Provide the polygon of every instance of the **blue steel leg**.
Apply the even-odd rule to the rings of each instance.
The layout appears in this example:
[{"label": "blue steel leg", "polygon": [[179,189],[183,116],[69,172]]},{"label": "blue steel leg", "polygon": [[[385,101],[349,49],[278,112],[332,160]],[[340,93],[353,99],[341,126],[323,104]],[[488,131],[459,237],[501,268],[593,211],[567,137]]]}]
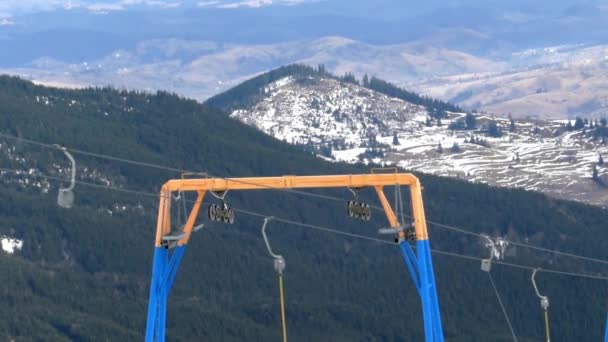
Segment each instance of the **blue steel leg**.
[{"label": "blue steel leg", "polygon": [[159,269],[161,278],[156,289],[158,298],[158,308],[155,341],[164,342],[165,338],[166,311],[166,275],[168,267],[168,250],[165,250],[165,253],[162,254],[162,260],[160,269]]},{"label": "blue steel leg", "polygon": [[444,341],[442,326],[441,316],[439,306],[436,284],[434,273],[434,268],[432,262],[430,247],[430,243],[427,239],[426,242],[427,249],[425,247],[426,261],[428,269],[429,282],[430,302],[431,308],[433,315],[433,325],[434,335],[435,341],[440,342]]},{"label": "blue steel leg", "polygon": [[417,240],[418,263],[421,285],[421,291],[420,291],[423,308],[423,312],[425,332],[426,342],[443,342],[444,340],[440,315],[436,286],[430,250],[430,245],[428,240]]},{"label": "blue steel leg", "polygon": [[169,268],[170,272],[167,278],[167,295],[172,288],[173,284],[175,280],[178,269],[186,249],[186,245],[181,245],[183,246],[176,247],[171,257],[171,264]]},{"label": "blue steel leg", "polygon": [[432,325],[433,315],[430,303],[430,294],[428,270],[426,259],[426,253],[424,253],[423,240],[417,241],[418,267],[420,278],[420,294],[422,305],[424,326],[425,340],[427,342],[434,342],[433,333],[433,323]]},{"label": "blue steel leg", "polygon": [[410,245],[407,242],[403,241],[399,243],[399,247],[402,254],[405,262],[418,293],[420,294],[420,281],[419,276],[417,272],[418,269],[416,263],[416,258],[414,254]]},{"label": "blue steel leg", "polygon": [[608,317],[607,315],[606,325],[605,340],[605,342],[608,342]]},{"label": "blue steel leg", "polygon": [[151,284],[150,289],[146,333],[146,342],[151,342],[155,340],[155,334],[157,331],[159,308],[160,298],[158,290],[163,278],[168,252],[168,250],[162,247],[156,247],[154,253]]},{"label": "blue steel leg", "polygon": [[409,272],[421,298],[424,322],[425,341],[430,342],[443,342],[444,340],[435,279],[430,250],[430,245],[428,240],[419,240],[417,243],[417,257],[408,243],[404,241],[400,242],[399,247]]},{"label": "blue steel leg", "polygon": [[164,342],[165,340],[167,298],[174,282],[177,272],[185,251],[187,245],[183,245],[176,248],[169,258],[169,250],[163,247],[159,247],[155,248],[149,301],[146,334],[146,342]]}]

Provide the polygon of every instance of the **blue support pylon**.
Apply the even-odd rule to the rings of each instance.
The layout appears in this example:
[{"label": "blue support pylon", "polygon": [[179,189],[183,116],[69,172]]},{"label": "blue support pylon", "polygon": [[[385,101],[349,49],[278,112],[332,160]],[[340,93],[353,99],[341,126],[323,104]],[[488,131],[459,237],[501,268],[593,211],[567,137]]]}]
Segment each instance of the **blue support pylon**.
[{"label": "blue support pylon", "polygon": [[187,245],[183,245],[175,248],[169,257],[169,249],[162,247],[155,248],[150,289],[145,342],[165,342],[166,313],[167,299],[175,279],[177,272],[185,251]]},{"label": "blue support pylon", "polygon": [[399,242],[399,247],[407,267],[420,296],[422,304],[424,324],[425,341],[430,342],[443,342],[444,340],[439,305],[430,249],[430,245],[428,240],[418,240],[416,245],[417,252],[417,256],[407,242],[404,240]]}]

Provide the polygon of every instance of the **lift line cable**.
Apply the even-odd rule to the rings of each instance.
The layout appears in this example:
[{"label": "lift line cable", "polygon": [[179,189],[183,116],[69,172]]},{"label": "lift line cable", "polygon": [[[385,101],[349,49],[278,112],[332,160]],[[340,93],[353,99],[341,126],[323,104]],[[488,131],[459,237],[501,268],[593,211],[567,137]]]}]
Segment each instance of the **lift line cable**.
[{"label": "lift line cable", "polygon": [[491,272],[487,272],[488,275],[492,286],[499,303],[503,313],[506,321],[508,325],[509,329],[514,341],[518,342],[518,340],[515,333],[507,313],[497,288],[494,282]]},{"label": "lift line cable", "polygon": [[[145,162],[98,153],[90,152],[82,150],[70,148],[65,148],[69,151],[76,154],[91,156],[97,158],[121,162],[134,165],[181,173],[192,173],[193,171],[165,166],[157,164]],[[506,242],[512,245],[544,252],[578,259],[608,265],[608,260],[599,259],[551,249],[519,242],[502,239]],[[240,180],[236,180],[228,177],[216,177],[221,179],[240,182],[251,185],[259,185],[266,188],[311,197],[335,201],[344,202],[345,199],[337,197],[290,189],[281,189],[274,187]],[[0,133],[0,137],[14,140],[42,147],[57,150],[57,144],[50,144],[30,139],[15,136],[10,134]],[[482,234],[458,227],[427,220],[427,224],[437,227],[472,236],[483,238]],[[371,208],[381,211],[385,211],[382,207],[374,205],[370,205]],[[213,175],[207,173],[208,176],[213,177]]]},{"label": "lift line cable", "polygon": [[[107,190],[120,192],[128,194],[145,196],[148,197],[152,197],[158,199],[161,195],[149,192],[133,190],[121,188],[115,186],[105,185],[84,181],[76,180],[75,183],[77,184],[86,186],[94,188]],[[65,179],[57,176],[53,176],[41,173],[31,174],[24,170],[11,169],[5,168],[0,168],[0,173],[3,172],[15,174],[17,176],[31,176],[59,181],[61,182],[65,182]]]},{"label": "lift line cable", "polygon": [[[72,153],[103,159],[144,167],[152,168],[177,173],[195,173],[194,171],[185,169],[175,168],[153,163],[145,162],[98,153],[86,151],[74,148],[65,148]],[[307,196],[334,201],[344,202],[345,200],[342,198],[291,189],[280,189],[266,185],[260,185],[265,188]],[[0,137],[15,140],[45,148],[52,149],[57,149],[56,144],[49,144],[0,132]],[[218,178],[226,180],[237,181],[226,177],[217,177],[205,172],[210,177]],[[260,184],[238,180],[240,183],[251,185],[258,185]],[[379,206],[375,206],[375,209],[384,210]]]},{"label": "lift line cable", "polygon": [[[351,233],[318,225],[306,223],[280,218],[273,216],[273,220],[287,224],[326,232],[370,241],[393,246],[397,245],[396,243],[367,236],[354,233]],[[604,276],[555,270],[535,267],[507,262],[494,260],[493,263],[505,266],[534,271],[533,270],[537,269],[541,272],[550,273],[567,276],[579,277],[600,280],[608,280],[608,276]],[[450,256],[479,262],[484,259],[478,257],[451,252],[435,249],[431,249],[432,252],[436,254]],[[235,208],[232,208],[237,212],[260,218],[270,217],[268,215],[253,211]]]},{"label": "lift line cable", "polygon": [[[325,232],[378,243],[393,246],[398,245],[394,242],[354,233],[346,232],[341,230],[313,224],[305,223],[288,219],[273,216],[273,220],[290,225],[302,227]],[[591,274],[570,272],[551,269],[547,269],[512,263],[502,261],[494,260],[493,263],[505,266],[533,271],[537,268],[539,272],[549,273],[566,276],[592,279],[608,281],[608,276],[595,275]],[[83,181],[76,181],[78,184],[104,190],[113,191],[158,199],[161,195],[147,192],[125,189],[111,186],[107,186]],[[446,251],[435,249],[430,249],[435,254],[470,260],[479,262],[483,258]],[[265,218],[269,216],[258,212],[242,209],[232,208],[237,212],[260,218]],[[25,170],[20,170],[0,168],[0,172],[8,172],[20,175],[26,174]],[[34,176],[61,181],[65,181],[65,179],[59,177],[49,176],[40,173]],[[190,203],[197,203],[197,200],[186,200]]]},{"label": "lift line cable", "polygon": [[[579,259],[591,262],[595,262],[604,264],[608,265],[608,260],[605,260],[596,258],[588,257],[566,252],[561,252],[561,251],[523,243],[502,239],[506,242],[512,245],[536,250],[548,253],[552,253],[558,255]],[[460,233],[478,237],[483,238],[482,234],[473,232],[465,229],[453,226],[430,221],[426,221],[431,225]]]}]

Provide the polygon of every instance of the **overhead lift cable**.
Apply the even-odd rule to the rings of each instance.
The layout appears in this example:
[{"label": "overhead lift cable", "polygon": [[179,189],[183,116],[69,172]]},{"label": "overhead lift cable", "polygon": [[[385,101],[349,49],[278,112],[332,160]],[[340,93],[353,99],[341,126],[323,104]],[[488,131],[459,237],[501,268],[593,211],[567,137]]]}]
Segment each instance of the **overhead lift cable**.
[{"label": "overhead lift cable", "polygon": [[[178,173],[192,173],[193,171],[146,162],[139,161],[126,158],[117,157],[105,154],[86,151],[74,148],[65,148],[75,154],[79,154],[93,157],[103,159],[125,163],[138,166],[152,168]],[[512,245],[576,259],[608,265],[608,260],[599,259],[542,247],[524,243],[508,240],[503,240]],[[268,186],[264,187],[279,191],[291,193],[310,197],[340,202],[345,202],[343,198],[292,189],[279,189]],[[5,133],[0,133],[0,137],[17,141],[50,149],[57,149],[56,145],[50,144]],[[426,224],[460,233],[482,238],[482,234],[451,225],[436,222],[428,220]],[[382,207],[374,205],[369,205],[372,209],[383,211]],[[227,180],[234,180],[234,179],[226,177],[215,177]],[[208,174],[209,178],[215,176]],[[46,178],[52,179],[50,176]]]},{"label": "overhead lift cable", "polygon": [[[178,173],[191,173],[194,171],[178,168],[170,167],[163,165],[123,158],[100,153],[91,152],[79,149],[66,147],[67,150],[75,154],[79,154],[107,160],[116,161],[138,166],[152,168]],[[508,240],[503,240],[512,245],[567,257],[608,265],[608,260],[599,259],[575,254],[514,241]],[[263,186],[269,189],[322,199],[340,202],[345,202],[343,198],[292,189],[279,189],[268,186]],[[0,133],[0,137],[38,146],[50,149],[57,149],[56,145],[50,144],[5,133]],[[427,224],[437,227],[477,237],[482,238],[482,234],[458,227],[427,220]],[[383,211],[382,207],[374,205],[369,205],[372,209]],[[228,177],[215,177],[228,180],[235,180]],[[215,176],[208,174],[210,178]]]},{"label": "overhead lift cable", "polygon": [[[325,232],[373,242],[387,245],[396,246],[394,242],[354,233],[319,225],[301,222],[275,216],[273,219],[286,224]],[[608,281],[608,276],[572,272],[541,268],[520,264],[494,260],[493,263],[509,267],[523,269],[533,271],[537,269],[541,272],[567,276],[578,277],[599,280],[604,280]],[[155,199],[161,198],[160,194],[105,185],[84,181],[76,180],[75,183],[81,185],[101,190],[112,191]],[[435,249],[430,250],[436,254],[480,262],[484,258]],[[269,216],[269,215],[249,210],[236,208],[232,208],[236,212],[259,218],[264,218]],[[5,172],[14,174],[18,176],[28,175],[27,170],[0,168],[0,172]],[[33,176],[58,181],[64,181],[64,179],[59,177],[38,173]],[[197,204],[197,200],[187,200],[188,203]]]},{"label": "overhead lift cable", "polygon": [[518,340],[515,333],[506,310],[502,301],[499,293],[492,276],[491,271],[487,272],[490,282],[497,298],[501,308],[506,321],[508,325],[509,329],[514,341],[518,342]]},{"label": "overhead lift cable", "polygon": [[491,273],[492,266],[492,262],[495,257],[499,260],[502,256],[501,251],[497,248],[496,244],[492,239],[487,236],[483,236],[487,241],[486,247],[488,247],[490,251],[490,257],[487,259],[483,259],[481,263],[481,270],[487,273],[491,284],[495,294],[498,301],[507,324],[514,341],[518,342],[518,340],[515,333],[503,303],[500,295],[494,281]]},{"label": "overhead lift cable", "polygon": [[[301,227],[349,237],[387,245],[396,246],[394,242],[354,233],[319,225],[301,222],[275,216],[273,219],[278,222]],[[608,281],[608,276],[572,272],[541,268],[502,261],[498,261],[494,260],[493,263],[509,267],[533,271],[537,269],[541,272],[560,275]],[[112,191],[139,196],[147,197],[151,199],[158,199],[161,195],[154,193],[98,184],[89,182],[76,180],[75,183],[81,185],[102,190]],[[435,249],[430,250],[437,254],[479,262],[485,259],[479,257]],[[270,215],[249,210],[236,208],[232,208],[236,212],[259,218],[264,218]],[[6,172],[21,176],[27,175],[27,171],[14,169],[0,168],[0,172]],[[58,181],[64,181],[63,178],[53,176],[40,173],[33,176]],[[197,200],[187,200],[188,203],[197,204]]]}]

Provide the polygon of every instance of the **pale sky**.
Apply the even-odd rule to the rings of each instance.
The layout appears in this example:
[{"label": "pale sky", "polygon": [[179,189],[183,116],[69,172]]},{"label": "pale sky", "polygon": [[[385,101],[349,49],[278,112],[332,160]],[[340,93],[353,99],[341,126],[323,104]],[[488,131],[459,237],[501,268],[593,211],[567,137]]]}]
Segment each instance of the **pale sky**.
[{"label": "pale sky", "polygon": [[2,0],[0,3],[0,18],[6,18],[18,14],[59,9],[86,9],[94,11],[114,11],[123,10],[135,6],[145,6],[161,8],[174,8],[182,6],[195,6],[203,8],[227,8],[250,7],[254,8],[266,6],[279,3],[284,4],[295,4],[313,0],[100,0]]}]

